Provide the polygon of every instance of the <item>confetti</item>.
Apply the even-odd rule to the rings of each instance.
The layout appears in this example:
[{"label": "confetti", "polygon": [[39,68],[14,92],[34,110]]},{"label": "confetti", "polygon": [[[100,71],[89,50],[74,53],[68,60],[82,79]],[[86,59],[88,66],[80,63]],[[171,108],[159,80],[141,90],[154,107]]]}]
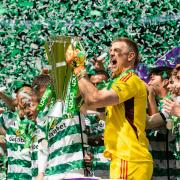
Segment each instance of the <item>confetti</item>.
[{"label": "confetti", "polygon": [[[48,37],[55,35],[67,35],[80,36],[87,53],[87,59],[91,60],[95,53],[98,57],[103,52],[107,52],[111,41],[118,36],[126,36],[137,42],[139,46],[141,57],[141,63],[148,68],[151,65],[167,65],[173,67],[175,62],[179,62],[179,33],[180,25],[178,22],[180,15],[178,8],[178,1],[174,1],[164,0],[156,2],[151,0],[146,1],[142,0],[133,1],[113,0],[105,1],[99,0],[95,2],[86,0],[72,1],[61,1],[59,4],[59,0],[40,0],[31,2],[26,0],[24,1],[6,0],[1,3],[0,8],[0,74],[3,74],[0,78],[0,87],[6,87],[7,92],[11,94],[15,87],[11,85],[7,79],[11,81],[19,80],[27,83],[31,83],[34,76],[38,75],[43,67],[48,64],[47,60],[45,56],[44,44]],[[141,71],[146,78],[145,71],[142,67]],[[107,68],[108,61],[108,57],[105,64]],[[89,72],[94,70],[89,66]],[[88,66],[91,64],[87,62]]]}]

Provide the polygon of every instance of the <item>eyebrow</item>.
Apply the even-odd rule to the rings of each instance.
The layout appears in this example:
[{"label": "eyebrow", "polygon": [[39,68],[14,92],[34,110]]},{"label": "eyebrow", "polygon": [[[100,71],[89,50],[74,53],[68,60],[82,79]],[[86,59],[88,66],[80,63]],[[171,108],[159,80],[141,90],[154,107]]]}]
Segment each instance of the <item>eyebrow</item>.
[{"label": "eyebrow", "polygon": [[[118,48],[114,48],[115,51],[119,51],[122,52],[122,49]],[[113,48],[110,48],[110,52],[112,49]]]}]

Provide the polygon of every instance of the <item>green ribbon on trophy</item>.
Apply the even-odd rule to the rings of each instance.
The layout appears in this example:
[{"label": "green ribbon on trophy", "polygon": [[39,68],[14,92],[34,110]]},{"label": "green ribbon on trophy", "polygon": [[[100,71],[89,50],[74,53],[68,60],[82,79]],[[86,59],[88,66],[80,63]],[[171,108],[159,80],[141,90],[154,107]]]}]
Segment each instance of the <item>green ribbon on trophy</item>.
[{"label": "green ribbon on trophy", "polygon": [[45,107],[48,102],[50,97],[52,96],[52,92],[51,87],[52,86],[48,85],[42,97],[41,98],[40,102],[37,107],[37,111],[43,111]]},{"label": "green ribbon on trophy", "polygon": [[48,85],[47,85],[46,89],[42,97],[41,98],[40,103],[38,105],[36,110],[39,112],[43,112],[43,111],[50,100],[50,103],[49,107],[52,107],[54,104],[56,100],[56,96],[54,91],[50,84]]},{"label": "green ribbon on trophy", "polygon": [[78,110],[76,99],[77,99],[78,89],[78,84],[77,79],[75,75],[72,75],[71,79],[68,86],[66,99],[65,100],[65,104],[63,113],[65,117],[73,116]]}]

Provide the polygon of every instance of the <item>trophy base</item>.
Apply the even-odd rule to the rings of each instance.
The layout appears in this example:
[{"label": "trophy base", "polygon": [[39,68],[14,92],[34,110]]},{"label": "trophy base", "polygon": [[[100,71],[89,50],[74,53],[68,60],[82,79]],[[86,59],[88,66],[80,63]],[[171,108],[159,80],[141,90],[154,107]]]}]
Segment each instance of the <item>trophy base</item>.
[{"label": "trophy base", "polygon": [[57,100],[57,101],[54,105],[53,107],[48,114],[49,117],[57,117],[55,118],[62,117],[63,116],[64,102],[61,100]]}]

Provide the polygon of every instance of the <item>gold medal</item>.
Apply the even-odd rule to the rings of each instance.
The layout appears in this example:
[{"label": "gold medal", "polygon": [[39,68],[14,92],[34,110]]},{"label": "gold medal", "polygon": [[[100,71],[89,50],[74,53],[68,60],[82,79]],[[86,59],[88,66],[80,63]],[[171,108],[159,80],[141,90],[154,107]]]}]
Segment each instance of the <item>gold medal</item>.
[{"label": "gold medal", "polygon": [[170,130],[173,128],[173,122],[171,121],[167,121],[166,126],[167,129]]}]

